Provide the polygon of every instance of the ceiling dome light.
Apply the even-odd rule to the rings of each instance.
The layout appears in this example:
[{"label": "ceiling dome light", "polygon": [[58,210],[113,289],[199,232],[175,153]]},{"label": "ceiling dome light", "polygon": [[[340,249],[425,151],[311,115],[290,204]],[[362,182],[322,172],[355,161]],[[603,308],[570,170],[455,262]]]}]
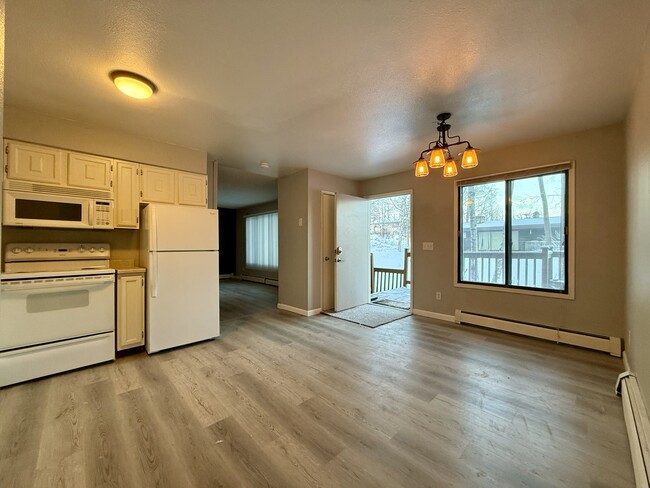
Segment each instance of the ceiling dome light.
[{"label": "ceiling dome light", "polygon": [[157,90],[155,84],[146,78],[138,74],[131,72],[119,70],[110,72],[110,76],[118,90],[130,97],[138,99],[145,99],[151,97]]}]

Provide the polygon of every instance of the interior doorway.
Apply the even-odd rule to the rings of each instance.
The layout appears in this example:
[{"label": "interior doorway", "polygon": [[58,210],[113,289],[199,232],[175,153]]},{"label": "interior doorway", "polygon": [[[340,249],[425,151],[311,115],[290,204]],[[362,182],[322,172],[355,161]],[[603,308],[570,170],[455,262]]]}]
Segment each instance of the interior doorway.
[{"label": "interior doorway", "polygon": [[412,309],[412,191],[369,196],[370,245],[371,261],[371,302],[380,304],[410,310]]}]

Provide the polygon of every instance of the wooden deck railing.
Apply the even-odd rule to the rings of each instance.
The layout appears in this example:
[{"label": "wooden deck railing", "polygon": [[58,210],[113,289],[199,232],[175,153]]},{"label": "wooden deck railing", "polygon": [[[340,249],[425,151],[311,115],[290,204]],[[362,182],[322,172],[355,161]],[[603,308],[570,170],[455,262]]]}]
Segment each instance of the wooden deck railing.
[{"label": "wooden deck railing", "polygon": [[404,249],[404,255],[403,268],[401,269],[375,267],[373,254],[370,255],[371,279],[371,293],[385,291],[406,286],[411,283],[410,263],[411,253],[409,249]]},{"label": "wooden deck railing", "polygon": [[[565,274],[565,261],[563,252],[544,248],[539,251],[512,251],[511,256],[511,285],[555,289],[562,288]],[[486,283],[503,283],[505,270],[503,264],[504,256],[503,252],[478,251],[474,252],[464,251],[463,256],[463,276],[470,281],[474,281]]]}]

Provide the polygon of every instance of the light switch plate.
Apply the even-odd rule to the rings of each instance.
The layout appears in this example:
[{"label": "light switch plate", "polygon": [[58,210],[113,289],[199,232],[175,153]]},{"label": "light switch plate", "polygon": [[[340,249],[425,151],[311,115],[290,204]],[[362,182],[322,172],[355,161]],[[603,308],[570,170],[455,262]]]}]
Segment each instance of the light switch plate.
[{"label": "light switch plate", "polygon": [[434,247],[433,246],[433,242],[423,242],[422,247],[423,250],[428,251],[433,251]]}]

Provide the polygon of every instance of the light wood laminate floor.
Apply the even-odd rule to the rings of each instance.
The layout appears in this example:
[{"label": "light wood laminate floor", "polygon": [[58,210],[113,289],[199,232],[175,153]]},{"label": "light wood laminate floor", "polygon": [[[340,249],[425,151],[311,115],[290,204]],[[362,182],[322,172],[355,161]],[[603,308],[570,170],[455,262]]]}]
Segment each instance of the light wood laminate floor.
[{"label": "light wood laminate floor", "polygon": [[0,487],[135,487],[158,486],[181,487],[374,487],[606,487],[633,486],[633,476],[620,399],[614,395],[614,381],[623,364],[608,355],[411,316],[373,330],[324,315],[307,318],[274,309],[276,289],[260,284],[222,281],[223,319],[220,339],[153,355],[138,354],[100,365],[0,390]]}]

